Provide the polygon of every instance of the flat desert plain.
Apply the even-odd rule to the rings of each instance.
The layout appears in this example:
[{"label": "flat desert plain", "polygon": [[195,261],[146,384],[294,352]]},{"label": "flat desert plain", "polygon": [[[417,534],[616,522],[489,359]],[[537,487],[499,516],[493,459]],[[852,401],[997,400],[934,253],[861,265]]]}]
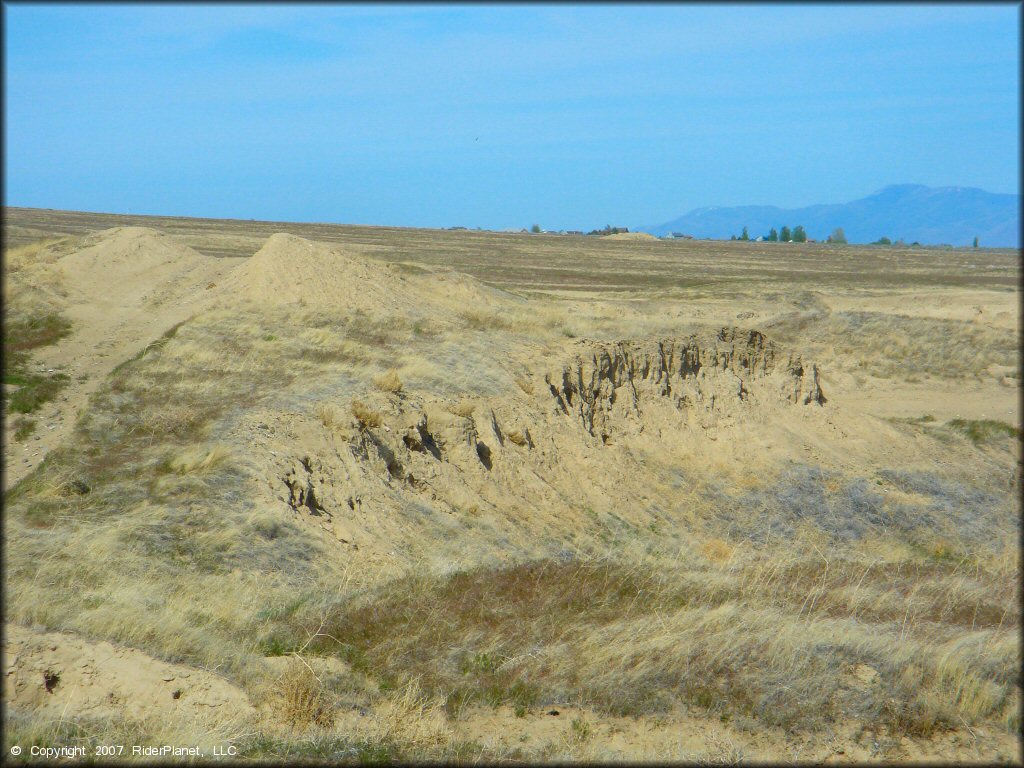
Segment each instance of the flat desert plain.
[{"label": "flat desert plain", "polygon": [[656,240],[151,217],[8,208],[4,209],[5,745],[35,746],[174,745],[259,759],[517,761],[1016,761],[1020,759],[1020,253],[1008,250]]}]

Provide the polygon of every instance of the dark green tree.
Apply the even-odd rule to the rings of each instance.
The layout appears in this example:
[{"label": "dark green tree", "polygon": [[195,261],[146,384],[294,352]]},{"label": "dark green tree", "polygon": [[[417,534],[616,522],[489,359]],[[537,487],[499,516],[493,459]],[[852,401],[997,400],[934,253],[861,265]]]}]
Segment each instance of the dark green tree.
[{"label": "dark green tree", "polygon": [[892,243],[891,239],[883,235],[883,237],[871,244],[878,245],[891,245]]},{"label": "dark green tree", "polygon": [[807,236],[805,231],[802,225],[797,225],[793,231],[792,235],[792,239],[794,242],[805,243],[807,240]]},{"label": "dark green tree", "polygon": [[776,242],[779,240],[779,235],[776,229],[773,226],[770,231],[766,238],[767,241]]},{"label": "dark green tree", "polygon": [[534,224],[531,228],[531,232],[534,233],[541,233],[541,228],[538,224]]},{"label": "dark green tree", "polygon": [[973,240],[973,248],[978,248],[979,246],[979,239],[976,235]]},{"label": "dark green tree", "polygon": [[745,241],[749,241],[750,239],[748,231],[748,227],[744,226],[741,235],[739,239]]},{"label": "dark green tree", "polygon": [[791,233],[788,226],[783,226],[780,232],[779,237],[780,242],[787,242],[791,241],[792,237]]},{"label": "dark green tree", "polygon": [[847,244],[847,240],[844,232],[841,227],[836,227],[829,236],[827,242],[838,244]]}]

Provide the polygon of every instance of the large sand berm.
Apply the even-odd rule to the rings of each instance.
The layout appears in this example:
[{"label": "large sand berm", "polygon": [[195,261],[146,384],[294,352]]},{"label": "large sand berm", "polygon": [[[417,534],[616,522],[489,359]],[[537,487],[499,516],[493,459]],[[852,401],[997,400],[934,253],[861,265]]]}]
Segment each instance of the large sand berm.
[{"label": "large sand berm", "polygon": [[516,299],[511,294],[484,286],[471,277],[457,273],[442,273],[413,276],[403,274],[394,266],[355,255],[340,247],[312,241],[286,233],[278,233],[271,236],[259,251],[246,261],[221,283],[220,289],[228,301],[239,301],[262,305],[296,305],[375,313],[418,315],[425,310],[435,315],[455,309],[484,305],[499,299]]},{"label": "large sand berm", "polygon": [[396,310],[411,297],[398,285],[403,279],[387,264],[375,264],[347,253],[341,248],[314,242],[287,233],[277,233],[268,238],[264,246],[223,281],[221,288],[224,294],[235,299],[266,306],[296,304],[358,310]]},{"label": "large sand berm", "polygon": [[171,298],[178,299],[188,296],[209,282],[209,278],[223,266],[170,236],[152,229],[137,227],[120,227],[98,233],[84,241],[85,247],[61,258],[58,263],[71,300],[112,304],[161,303]]}]

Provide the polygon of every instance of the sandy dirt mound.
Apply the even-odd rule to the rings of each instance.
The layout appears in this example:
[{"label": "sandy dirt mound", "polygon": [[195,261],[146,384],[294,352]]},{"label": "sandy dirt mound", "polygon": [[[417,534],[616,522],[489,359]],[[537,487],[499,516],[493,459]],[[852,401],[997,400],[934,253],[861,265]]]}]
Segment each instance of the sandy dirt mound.
[{"label": "sandy dirt mound", "polygon": [[629,232],[625,233],[617,233],[608,235],[604,235],[601,239],[614,240],[657,240],[658,238],[648,233],[640,232]]},{"label": "sandy dirt mound", "polygon": [[105,305],[131,305],[160,303],[181,297],[198,288],[216,272],[216,262],[165,234],[143,227],[124,227],[105,231],[89,238],[85,247],[62,258],[59,263],[71,300]]},{"label": "sandy dirt mound", "polygon": [[488,287],[466,275],[449,271],[415,275],[403,274],[399,267],[359,256],[340,246],[316,242],[285,233],[270,236],[263,247],[221,284],[220,292],[229,301],[239,301],[262,305],[294,305],[348,312],[359,311],[376,314],[419,316],[428,314],[435,318],[468,308],[486,306],[494,302],[516,298],[510,294]]},{"label": "sandy dirt mound", "polygon": [[315,242],[284,233],[278,233],[270,237],[263,247],[222,283],[221,291],[228,297],[264,305],[300,304],[354,310],[396,310],[412,301],[412,296],[402,287],[406,279],[388,265],[359,258],[345,252],[342,248]]},{"label": "sandy dirt mound", "polygon": [[157,660],[141,651],[104,642],[91,642],[70,634],[52,632],[40,633],[17,625],[6,624],[3,648],[5,661],[3,698],[6,705],[22,711],[33,711],[45,716],[72,718],[79,715],[104,716],[128,716],[134,719],[152,717],[186,720],[239,721],[250,718],[256,714],[244,692],[215,674]]}]

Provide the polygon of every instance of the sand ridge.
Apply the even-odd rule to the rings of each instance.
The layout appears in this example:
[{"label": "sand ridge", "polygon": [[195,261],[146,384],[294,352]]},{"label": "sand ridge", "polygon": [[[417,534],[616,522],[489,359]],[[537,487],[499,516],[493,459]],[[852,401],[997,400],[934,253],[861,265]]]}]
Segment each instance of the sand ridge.
[{"label": "sand ridge", "polygon": [[69,376],[69,383],[56,400],[44,405],[36,416],[43,425],[26,443],[16,444],[11,438],[10,419],[4,423],[9,450],[4,452],[4,488],[11,488],[68,436],[89,398],[118,364],[133,356],[177,324],[214,304],[216,283],[238,266],[239,258],[207,258],[168,235],[152,229],[140,227],[117,227],[61,244],[62,254],[49,266],[59,278],[63,296],[54,295],[49,301],[72,322],[71,334],[54,345],[41,348],[32,357],[39,371],[60,371]]}]

